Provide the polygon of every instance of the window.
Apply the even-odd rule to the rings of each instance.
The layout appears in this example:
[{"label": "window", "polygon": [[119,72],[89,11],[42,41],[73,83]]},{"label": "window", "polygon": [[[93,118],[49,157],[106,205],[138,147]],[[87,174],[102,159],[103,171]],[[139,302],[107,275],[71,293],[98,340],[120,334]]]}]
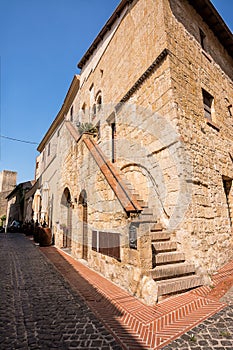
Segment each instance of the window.
[{"label": "window", "polygon": [[120,235],[121,234],[112,232],[96,231],[92,230],[92,250],[96,251],[100,253],[114,258],[119,260],[120,258]]},{"label": "window", "polygon": [[80,122],[84,119],[86,111],[86,103],[83,103],[82,107],[81,108],[81,114],[79,120]]},{"label": "window", "polygon": [[94,84],[92,84],[89,90],[90,94],[90,118],[93,119],[96,113],[95,114],[94,107],[95,109],[94,104],[95,100],[94,91]]},{"label": "window", "polygon": [[96,101],[97,107],[97,111],[98,113],[101,109],[102,105],[102,97],[100,93],[97,97]]},{"label": "window", "polygon": [[233,203],[231,198],[232,198],[231,194],[232,188],[232,179],[224,176],[222,178],[223,182],[224,192],[225,192],[227,208],[230,225],[232,227],[233,225],[233,221],[232,223],[233,217]]},{"label": "window", "polygon": [[50,154],[50,142],[48,145],[47,155],[49,156]]},{"label": "window", "polygon": [[70,110],[70,121],[73,122],[73,105]]},{"label": "window", "polygon": [[92,118],[93,120],[96,116],[96,104],[94,104],[92,108]]},{"label": "window", "polygon": [[208,120],[212,120],[212,116],[213,102],[214,99],[213,98],[208,92],[203,89],[202,90],[203,99],[204,111],[204,115]]},{"label": "window", "polygon": [[111,135],[112,151],[112,163],[115,163],[116,159],[116,124],[117,123],[113,122],[111,124]]},{"label": "window", "polygon": [[200,42],[202,49],[206,50],[206,36],[204,32],[199,28],[200,40]]},{"label": "window", "polygon": [[97,136],[99,140],[101,136],[100,131],[100,121],[96,124],[96,128],[98,132],[98,135]]}]

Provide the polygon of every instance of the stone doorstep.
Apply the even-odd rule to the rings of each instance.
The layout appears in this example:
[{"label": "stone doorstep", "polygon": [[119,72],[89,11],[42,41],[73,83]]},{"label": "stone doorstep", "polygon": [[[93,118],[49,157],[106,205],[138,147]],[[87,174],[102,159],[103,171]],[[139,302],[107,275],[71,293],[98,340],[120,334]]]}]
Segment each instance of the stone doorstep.
[{"label": "stone doorstep", "polygon": [[175,251],[177,248],[177,243],[172,241],[166,241],[162,242],[153,242],[152,245],[154,248],[157,254],[157,252],[162,252]]},{"label": "stone doorstep", "polygon": [[159,253],[155,256],[155,260],[156,264],[165,264],[185,261],[185,254],[180,252],[167,252],[165,253]]},{"label": "stone doorstep", "polygon": [[190,276],[186,276],[177,278],[169,279],[171,280],[158,281],[156,282],[158,286],[158,297],[164,295],[179,292],[188,290],[202,285],[203,283],[202,278],[198,276],[194,275]]},{"label": "stone doorstep", "polygon": [[148,203],[144,202],[145,201],[141,199],[137,199],[138,204],[140,205],[142,209],[144,208],[148,208]]},{"label": "stone doorstep", "polygon": [[163,241],[170,240],[171,236],[171,232],[173,231],[156,231],[158,232],[154,232],[150,233],[151,240],[152,242],[155,241]]},{"label": "stone doorstep", "polygon": [[152,227],[151,227],[150,231],[153,232],[162,231],[163,229],[163,227],[160,223],[156,222],[156,224]]},{"label": "stone doorstep", "polygon": [[151,270],[150,269],[151,276],[154,280],[161,279],[178,276],[190,274],[194,274],[195,272],[195,266],[196,265],[185,262],[181,262],[181,263],[170,264],[161,266],[158,266]]},{"label": "stone doorstep", "polygon": [[134,218],[131,222],[131,223],[140,224],[146,223],[150,224],[151,223],[155,223],[158,221],[148,218]]}]

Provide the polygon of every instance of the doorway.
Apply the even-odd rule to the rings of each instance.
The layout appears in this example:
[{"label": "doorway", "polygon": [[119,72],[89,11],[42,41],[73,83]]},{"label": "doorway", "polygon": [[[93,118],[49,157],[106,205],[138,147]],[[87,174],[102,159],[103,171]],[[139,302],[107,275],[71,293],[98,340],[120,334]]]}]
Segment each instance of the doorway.
[{"label": "doorway", "polygon": [[72,245],[72,211],[71,196],[70,192],[68,188],[65,188],[64,192],[63,193],[61,202],[62,208],[61,216],[63,232],[63,248],[67,248],[70,249]]},{"label": "doorway", "polygon": [[223,185],[226,198],[226,200],[228,215],[231,228],[233,225],[233,205],[232,194],[231,196],[233,190],[232,185],[232,179],[227,177],[223,176]]},{"label": "doorway", "polygon": [[82,259],[87,260],[88,258],[88,214],[87,199],[87,195],[85,190],[82,190],[79,197],[79,203],[82,207]]}]

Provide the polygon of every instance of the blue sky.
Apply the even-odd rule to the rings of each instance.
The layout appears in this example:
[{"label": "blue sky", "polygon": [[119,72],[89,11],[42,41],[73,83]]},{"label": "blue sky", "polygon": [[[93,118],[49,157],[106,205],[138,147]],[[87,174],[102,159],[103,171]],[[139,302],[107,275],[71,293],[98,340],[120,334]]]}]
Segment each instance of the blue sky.
[{"label": "blue sky", "polygon": [[[1,135],[21,140],[26,140],[39,143],[60,109],[74,74],[78,74],[77,64],[118,4],[121,0],[0,0],[0,81]],[[12,170],[18,172],[17,182],[23,182],[34,178],[35,160],[37,153],[35,144],[28,144],[7,139],[0,137],[0,170]],[[212,2],[232,31],[233,29],[233,0],[213,0]]]}]

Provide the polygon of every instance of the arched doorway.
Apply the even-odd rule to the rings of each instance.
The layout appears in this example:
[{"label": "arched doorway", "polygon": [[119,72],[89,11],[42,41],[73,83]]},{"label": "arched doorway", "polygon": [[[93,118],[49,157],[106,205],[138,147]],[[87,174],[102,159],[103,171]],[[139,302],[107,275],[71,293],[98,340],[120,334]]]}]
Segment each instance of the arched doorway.
[{"label": "arched doorway", "polygon": [[63,231],[63,248],[71,248],[72,242],[72,212],[71,195],[69,189],[66,187],[63,193],[61,201],[61,216]]},{"label": "arched doorway", "polygon": [[85,190],[82,190],[79,197],[79,204],[82,205],[82,258],[86,260],[87,260],[88,256],[88,219],[87,214],[88,216],[87,207],[87,195]]}]

